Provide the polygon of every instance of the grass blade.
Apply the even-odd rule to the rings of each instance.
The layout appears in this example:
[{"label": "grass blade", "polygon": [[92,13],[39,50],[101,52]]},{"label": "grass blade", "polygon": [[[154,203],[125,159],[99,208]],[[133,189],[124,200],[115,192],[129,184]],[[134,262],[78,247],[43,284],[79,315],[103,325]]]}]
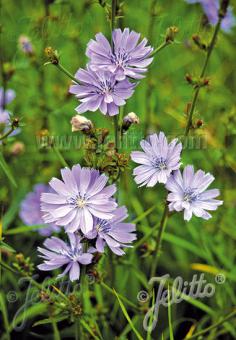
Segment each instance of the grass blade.
[{"label": "grass blade", "polygon": [[143,338],[137,330],[134,325],[131,319],[130,318],[128,313],[123,303],[119,297],[119,296],[115,290],[114,288],[113,290],[116,296],[121,308],[124,315],[131,327],[135,334],[139,340],[143,340]]},{"label": "grass blade", "polygon": [[9,340],[10,338],[9,326],[8,315],[7,310],[4,297],[2,293],[0,293],[0,310],[2,313],[2,317],[4,326],[6,331],[7,337]]}]

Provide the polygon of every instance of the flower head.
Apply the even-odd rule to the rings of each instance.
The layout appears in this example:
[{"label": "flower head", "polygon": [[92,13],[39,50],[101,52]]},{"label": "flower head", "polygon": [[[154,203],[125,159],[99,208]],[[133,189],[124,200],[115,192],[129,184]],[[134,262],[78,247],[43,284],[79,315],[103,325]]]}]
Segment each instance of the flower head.
[{"label": "flower head", "polygon": [[131,243],[136,239],[136,234],[131,233],[135,231],[135,224],[123,222],[128,216],[126,207],[123,206],[116,209],[114,213],[114,217],[112,219],[108,220],[97,218],[94,221],[94,226],[93,230],[89,233],[85,235],[87,238],[92,239],[97,237],[96,244],[96,249],[100,252],[104,252],[104,248],[106,243],[111,250],[117,255],[121,255],[125,254],[122,248],[131,246],[127,245]]},{"label": "flower head", "polygon": [[69,92],[75,94],[78,99],[82,102],[75,110],[79,113],[83,113],[87,111],[95,111],[99,109],[103,114],[111,116],[116,115],[119,113],[118,107],[123,105],[127,102],[124,101],[133,95],[135,84],[130,83],[127,79],[117,82],[114,75],[110,72],[101,70],[96,72],[92,71],[88,66],[87,70],[81,69],[78,70],[75,76],[81,84],[72,85]]},{"label": "flower head", "polygon": [[143,75],[147,70],[147,66],[154,60],[149,56],[153,50],[152,46],[147,46],[147,40],[145,37],[139,44],[140,35],[134,31],[130,32],[129,28],[125,28],[123,32],[121,29],[115,29],[112,34],[113,44],[113,48],[111,48],[110,44],[102,33],[98,33],[95,40],[90,40],[87,47],[86,54],[90,59],[90,66],[92,70],[96,71],[101,69],[110,71],[115,74],[115,78],[120,81],[125,79],[127,76],[135,79],[140,79],[144,77]]},{"label": "flower head", "polygon": [[[29,226],[45,224],[42,218],[42,213],[40,207],[40,197],[43,192],[50,192],[50,188],[48,185],[42,184],[38,184],[36,185],[35,185],[32,192],[28,193],[22,202],[21,201],[20,214],[19,212],[20,217],[25,224]],[[54,231],[59,231],[60,228],[57,226],[52,224],[48,224],[43,228],[38,229],[38,232],[43,236],[48,236]]]},{"label": "flower head", "polygon": [[40,257],[44,258],[44,263],[37,266],[39,269],[45,271],[50,271],[61,267],[66,266],[64,272],[57,277],[62,277],[69,272],[69,276],[71,281],[78,280],[80,276],[80,264],[87,265],[91,263],[93,255],[91,254],[93,250],[88,248],[88,252],[84,252],[83,245],[79,236],[72,233],[68,233],[70,244],[66,243],[62,240],[56,237],[52,237],[45,240],[44,245],[47,249],[39,247],[38,248],[39,253],[41,253]]},{"label": "flower head", "polygon": [[[218,20],[219,14],[218,14],[220,7],[220,1],[218,0],[187,0],[185,1],[192,4],[195,3],[200,3],[206,16],[209,21],[210,24],[214,26],[216,25]],[[234,15],[233,14],[233,10],[231,6],[229,6],[227,10],[226,14],[222,21],[221,26],[222,30],[228,33],[236,24],[236,20]]]},{"label": "flower head", "polygon": [[177,139],[172,140],[169,144],[165,135],[162,131],[159,135],[155,134],[150,135],[147,140],[143,140],[139,143],[144,151],[135,151],[131,153],[131,159],[135,162],[141,164],[141,165],[135,168],[133,172],[135,179],[136,183],[142,186],[153,187],[157,182],[162,183],[166,183],[167,179],[170,175],[172,171],[178,169],[180,166],[180,155],[182,148],[182,144],[180,143],[177,144]]},{"label": "flower head", "polygon": [[9,89],[4,92],[4,89],[2,88],[0,88],[0,109],[3,110],[5,105],[6,105],[12,102],[14,99],[16,95],[14,90],[10,89]]},{"label": "flower head", "polygon": [[206,173],[202,170],[198,170],[195,174],[193,166],[189,165],[184,168],[182,177],[180,170],[174,172],[174,175],[170,176],[166,184],[166,188],[171,192],[168,195],[167,199],[170,203],[169,206],[169,210],[184,211],[184,219],[188,221],[191,219],[193,214],[198,217],[208,220],[212,216],[205,210],[216,210],[218,206],[223,204],[223,201],[218,200],[214,199],[220,194],[218,189],[214,189],[206,190],[211,183],[213,182],[214,178],[210,173]]},{"label": "flower head", "polygon": [[109,177],[103,174],[101,176],[98,170],[87,168],[81,168],[79,164],[72,167],[72,170],[65,168],[61,170],[63,182],[55,177],[49,183],[54,192],[55,193],[43,193],[41,196],[41,209],[44,213],[43,218],[46,223],[53,223],[65,227],[66,232],[73,232],[80,229],[85,234],[93,229],[94,222],[94,218],[110,219],[113,217],[113,213],[117,205],[112,197],[116,190],[115,185],[106,186]]}]

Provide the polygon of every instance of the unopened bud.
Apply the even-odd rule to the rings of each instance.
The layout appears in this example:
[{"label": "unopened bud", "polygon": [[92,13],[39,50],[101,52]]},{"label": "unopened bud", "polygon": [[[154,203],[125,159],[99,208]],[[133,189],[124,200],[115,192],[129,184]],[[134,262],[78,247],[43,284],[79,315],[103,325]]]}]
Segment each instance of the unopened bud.
[{"label": "unopened bud", "polygon": [[202,127],[203,123],[203,120],[199,119],[196,121],[196,127],[198,128]]},{"label": "unopened bud", "polygon": [[19,127],[20,123],[20,119],[18,117],[14,117],[16,118],[13,118],[12,123],[12,127],[16,128],[15,129]]},{"label": "unopened bud", "polygon": [[133,112],[131,112],[123,118],[122,129],[123,131],[127,131],[132,124],[139,124],[140,122],[139,117]]},{"label": "unopened bud", "polygon": [[57,65],[59,62],[59,55],[57,51],[58,50],[55,50],[51,47],[46,47],[44,51],[45,51],[45,54],[48,58],[52,64]]},{"label": "unopened bud", "polygon": [[72,128],[72,132],[78,131],[82,131],[86,132],[90,131],[93,127],[93,126],[92,122],[85,117],[80,115],[75,115],[77,116],[72,117],[71,122]]},{"label": "unopened bud", "polygon": [[226,16],[227,12],[227,11],[229,4],[230,1],[228,0],[222,0],[221,3],[221,5],[219,11],[219,16],[220,18],[224,18]]},{"label": "unopened bud", "polygon": [[172,26],[168,28],[167,29],[166,33],[166,37],[165,39],[167,43],[170,43],[174,41],[175,40],[175,36],[176,36],[179,30],[177,27],[173,26]]}]

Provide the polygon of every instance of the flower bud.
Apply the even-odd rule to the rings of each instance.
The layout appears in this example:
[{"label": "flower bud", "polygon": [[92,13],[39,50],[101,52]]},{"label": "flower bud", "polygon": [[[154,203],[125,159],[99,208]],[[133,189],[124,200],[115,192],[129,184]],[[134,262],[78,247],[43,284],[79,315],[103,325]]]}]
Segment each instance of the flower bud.
[{"label": "flower bud", "polygon": [[20,142],[16,142],[12,145],[11,149],[11,153],[15,156],[17,156],[23,153],[24,153],[25,149],[25,147],[24,143]]},{"label": "flower bud", "polygon": [[46,56],[47,56],[50,61],[50,63],[51,63],[55,65],[57,65],[59,62],[59,55],[57,51],[58,50],[55,50],[51,47],[46,47],[44,51]]},{"label": "flower bud", "polygon": [[72,117],[71,122],[72,128],[72,132],[79,131],[89,132],[93,127],[93,126],[92,122],[85,117],[80,115],[75,115],[77,116]]},{"label": "flower bud", "polygon": [[127,131],[132,124],[139,124],[140,122],[139,117],[133,112],[131,112],[123,118],[122,129],[123,131]]},{"label": "flower bud", "polygon": [[165,39],[167,43],[172,43],[175,39],[175,37],[179,30],[176,26],[172,26],[168,28],[167,27],[166,35]]},{"label": "flower bud", "polygon": [[19,41],[19,46],[23,53],[25,53],[27,55],[33,55],[34,53],[33,47],[31,42],[29,38],[27,36],[23,35],[22,34],[19,38],[18,43]]},{"label": "flower bud", "polygon": [[196,122],[196,127],[198,128],[202,127],[202,126],[204,123],[202,119],[198,119]]}]

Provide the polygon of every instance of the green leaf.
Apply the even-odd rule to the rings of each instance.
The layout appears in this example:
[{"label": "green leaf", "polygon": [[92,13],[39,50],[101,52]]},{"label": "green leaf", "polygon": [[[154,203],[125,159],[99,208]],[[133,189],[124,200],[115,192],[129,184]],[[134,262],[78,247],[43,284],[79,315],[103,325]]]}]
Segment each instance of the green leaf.
[{"label": "green leaf", "polygon": [[10,169],[3,156],[2,152],[0,152],[0,166],[7,177],[11,183],[14,187],[17,187],[17,185],[13,175],[12,174]]},{"label": "green leaf", "polygon": [[130,318],[128,313],[123,303],[119,297],[119,296],[115,290],[116,289],[113,289],[114,293],[115,294],[117,298],[121,308],[124,315],[131,327],[135,334],[139,340],[143,340],[143,338],[137,330],[134,325],[131,319]]},{"label": "green leaf", "polygon": [[47,307],[46,304],[40,303],[38,303],[26,309],[22,308],[22,312],[14,318],[10,326],[10,330],[13,330],[16,326],[25,321],[33,318],[36,316],[43,314],[47,311]]},{"label": "green leaf", "polygon": [[9,252],[16,252],[16,250],[14,249],[6,243],[2,241],[0,241],[0,249],[3,249]]},{"label": "green leaf", "polygon": [[44,228],[47,226],[43,225],[35,225],[33,226],[25,226],[19,227],[12,229],[7,230],[4,234],[7,235],[13,235],[27,232],[32,231],[36,231],[38,229]]},{"label": "green leaf", "polygon": [[25,186],[21,188],[20,188],[14,193],[14,197],[12,199],[9,207],[3,217],[3,230],[6,230],[10,224],[14,219],[16,215],[17,213],[18,215],[19,205],[26,193],[26,189]]},{"label": "green leaf", "polygon": [[22,312],[14,318],[10,326],[10,330],[12,330],[18,325],[21,323],[26,321],[27,320],[32,319],[36,316],[43,314],[47,311],[47,308],[46,304],[40,303],[38,303],[26,309],[22,308]]},{"label": "green leaf", "polygon": [[[41,325],[50,324],[52,323],[52,319],[50,318],[46,318],[35,322],[32,326],[33,327],[35,327]],[[60,317],[54,317],[54,321],[57,322],[63,321],[63,320],[67,319],[67,316],[64,316]]]}]

